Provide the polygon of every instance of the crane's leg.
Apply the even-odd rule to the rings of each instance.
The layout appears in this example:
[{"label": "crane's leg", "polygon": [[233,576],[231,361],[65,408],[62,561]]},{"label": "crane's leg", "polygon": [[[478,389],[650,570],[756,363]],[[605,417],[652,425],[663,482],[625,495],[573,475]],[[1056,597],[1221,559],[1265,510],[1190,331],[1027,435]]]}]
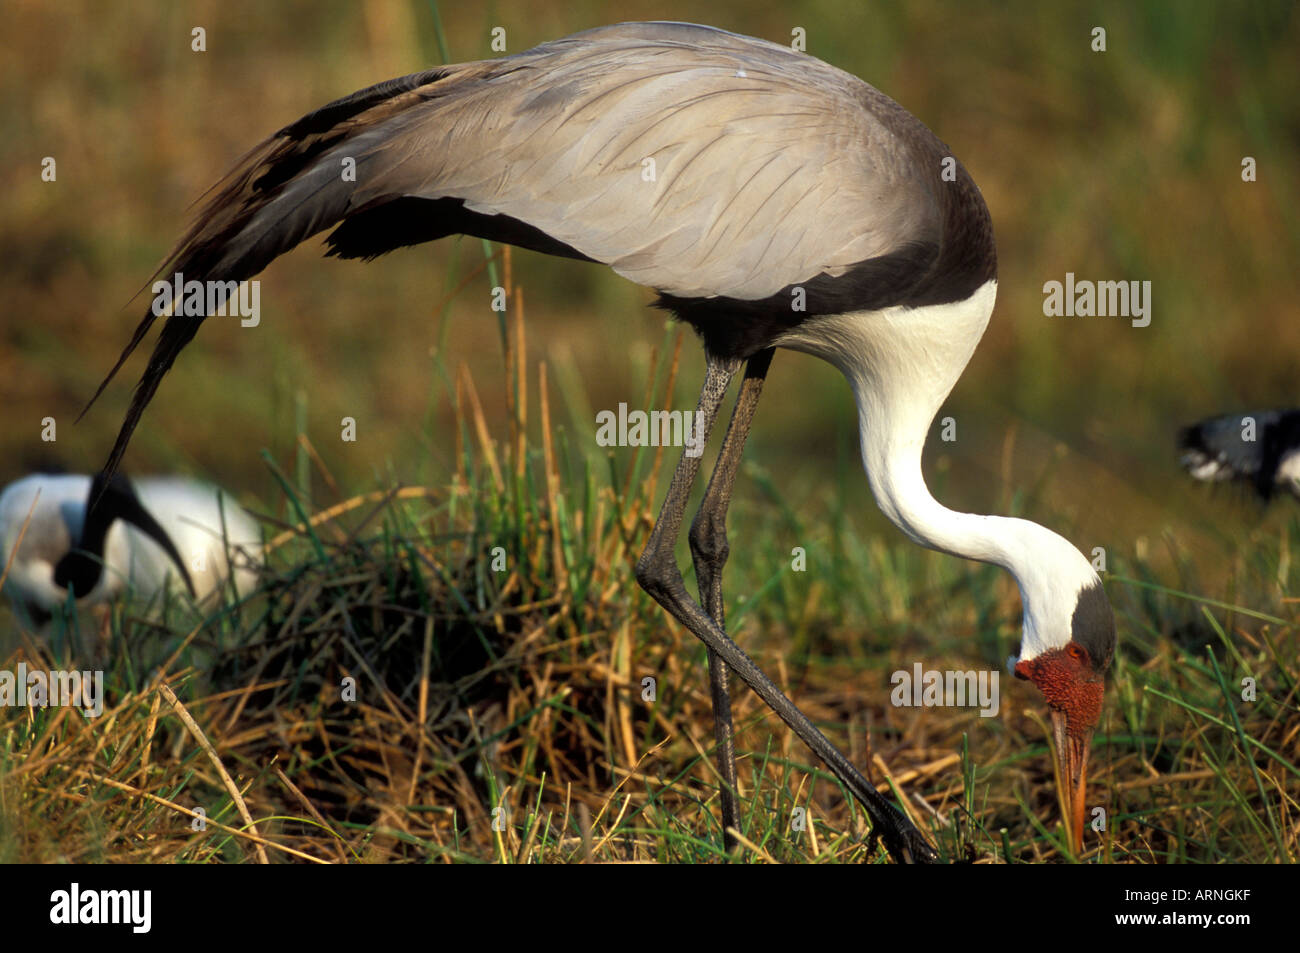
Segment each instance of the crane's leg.
[{"label": "crane's leg", "polygon": [[[663,607],[698,638],[758,694],[769,707],[808,745],[855,797],[872,820],[873,829],[896,860],[925,862],[937,859],[937,855],[918,830],[863,777],[852,764],[777,687],[688,594],[673,554],[690,491],[698,472],[700,458],[684,454],[675,471],[662,508],[646,548],[635,567],[638,583]],[[702,440],[706,443],[727,388],[741,362],[737,359],[721,359],[708,355],[705,378],[696,412],[702,415]]]},{"label": "crane's leg", "polygon": [[[774,350],[768,348],[748,360],[735,406],[701,505],[693,521],[688,535],[701,603],[718,628],[726,632],[721,575],[730,551],[726,530],[726,515],[744,447]],[[721,782],[721,807],[724,831],[739,830],[734,735],[730,701],[730,671],[717,652],[709,650],[708,658],[715,729],[716,755]],[[734,838],[727,832],[724,843],[729,852],[734,846]]]}]

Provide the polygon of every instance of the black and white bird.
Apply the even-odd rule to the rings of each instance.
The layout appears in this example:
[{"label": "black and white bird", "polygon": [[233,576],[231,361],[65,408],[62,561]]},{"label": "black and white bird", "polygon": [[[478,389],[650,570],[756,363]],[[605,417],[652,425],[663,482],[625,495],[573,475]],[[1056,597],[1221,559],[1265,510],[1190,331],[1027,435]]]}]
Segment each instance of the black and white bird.
[{"label": "black and white bird", "polygon": [[261,551],[260,528],[248,513],[209,484],[175,477],[142,478],[133,482],[118,474],[109,479],[72,474],[35,474],[13,482],[0,493],[0,570],[9,565],[4,592],[35,624],[43,624],[67,606],[70,589],[79,608],[108,604],[130,593],[140,600],[152,601],[169,588],[187,592],[200,607],[208,604],[233,575],[238,592],[252,592]]},{"label": "black and white bird", "polygon": [[1194,479],[1210,482],[1236,482],[1248,485],[1261,499],[1268,501],[1279,489],[1300,497],[1300,409],[1283,409],[1223,416],[1206,419],[1180,431],[1178,441],[1182,465]]},{"label": "black and white bird", "polygon": [[[974,181],[941,141],[896,102],[850,74],[783,46],[706,27],[677,23],[629,23],[587,31],[500,59],[442,66],[361,90],[297,119],[248,152],[211,191],[197,218],[159,268],[159,276],[236,285],[309,237],[328,229],[328,255],[370,259],[401,247],[461,233],[609,266],[620,275],[658,291],[659,303],[698,331],[707,366],[698,406],[707,439],[732,379],[742,379],[719,459],[689,534],[700,599],[690,597],[673,555],[700,457],[683,455],[636,573],[641,586],[709,647],[724,825],[738,827],[728,673],[737,673],[824,761],[864,806],[894,857],[929,861],[936,853],[921,835],[777,688],[725,632],[720,574],[728,553],[725,516],[741,452],[773,353],[778,346],[817,355],[846,375],[858,407],[862,456],[871,489],[882,510],[909,538],[926,547],[1004,567],[1017,578],[1023,603],[1023,639],[1015,672],[1041,689],[1052,712],[1070,840],[1081,842],[1087,755],[1115,642],[1114,618],[1099,577],[1079,550],[1054,532],[1027,520],[953,512],[932,498],[922,477],[922,451],[930,423],[972,356],[992,314],[997,286],[996,250],[989,213]],[[105,469],[112,473],[159,382],[205,320],[202,307],[167,317]],[[142,341],[156,318],[148,312],[108,378]]]}]

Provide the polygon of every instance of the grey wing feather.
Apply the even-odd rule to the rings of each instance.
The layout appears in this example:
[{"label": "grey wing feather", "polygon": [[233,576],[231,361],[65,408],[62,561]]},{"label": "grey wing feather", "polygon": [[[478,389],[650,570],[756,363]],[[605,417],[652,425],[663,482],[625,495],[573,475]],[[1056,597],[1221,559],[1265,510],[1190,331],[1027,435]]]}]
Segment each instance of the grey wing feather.
[{"label": "grey wing feather", "polygon": [[[609,41],[595,43],[593,31],[504,60],[468,65],[433,84],[436,95],[337,145],[255,217],[248,230],[256,236],[331,187],[344,156],[355,158],[358,178],[343,215],[396,196],[461,199],[470,211],[519,219],[638,283],[681,297],[722,295],[755,300],[822,273],[838,276],[853,264],[890,252],[907,240],[939,241],[940,215],[937,200],[921,182],[901,178],[904,162],[868,164],[907,148],[866,107],[871,87],[838,70],[773,44],[731,42],[731,34],[691,27],[680,44],[612,27]],[[312,218],[303,229],[324,225]]]},{"label": "grey wing feather", "polygon": [[[626,24],[589,31],[507,58],[444,67],[366,89],[310,114],[254,148],[214,187],[200,214],[158,270],[202,281],[244,281],[309,236],[335,225],[337,244],[365,214],[405,199],[455,200],[479,216],[504,216],[538,231],[576,254],[604,263],[631,280],[680,298],[722,296],[755,301],[822,274],[838,277],[853,265],[909,245],[938,245],[943,215],[937,190],[943,145],[903,109],[862,81],[819,61],[774,44],[683,23]],[[203,316],[169,316],[135,394],[104,472],[115,471],[133,428],[172,362],[197,331]],[[448,233],[401,222],[412,234],[356,253],[370,255]],[[143,320],[94,399],[144,337],[155,318],[150,311]],[[935,168],[933,179],[909,173],[916,148],[930,150],[921,166]],[[355,180],[343,174],[347,159],[355,163]]]}]

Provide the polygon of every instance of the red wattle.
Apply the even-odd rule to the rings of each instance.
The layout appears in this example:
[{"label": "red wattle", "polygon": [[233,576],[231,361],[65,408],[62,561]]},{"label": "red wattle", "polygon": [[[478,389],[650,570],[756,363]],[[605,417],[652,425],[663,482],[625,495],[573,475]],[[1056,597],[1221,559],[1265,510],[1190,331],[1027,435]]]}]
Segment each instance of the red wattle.
[{"label": "red wattle", "polygon": [[1016,674],[1032,682],[1043,694],[1048,706],[1064,713],[1066,717],[1067,732],[1071,737],[1086,738],[1100,719],[1104,689],[1104,676],[1094,670],[1085,648],[1072,641],[1066,647],[1051,650],[1033,659],[1018,662],[1015,667]]}]

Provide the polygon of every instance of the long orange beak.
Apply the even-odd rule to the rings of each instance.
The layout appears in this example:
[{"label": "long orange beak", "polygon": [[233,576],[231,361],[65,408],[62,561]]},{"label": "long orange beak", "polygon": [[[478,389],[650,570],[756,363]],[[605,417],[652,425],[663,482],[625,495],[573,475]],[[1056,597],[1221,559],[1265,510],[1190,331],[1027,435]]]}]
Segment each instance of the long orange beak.
[{"label": "long orange beak", "polygon": [[1068,734],[1065,713],[1051,708],[1051,717],[1054,737],[1053,764],[1056,787],[1070,850],[1077,857],[1082,849],[1085,802],[1086,771],[1092,733],[1089,729],[1083,737],[1076,737]]}]

